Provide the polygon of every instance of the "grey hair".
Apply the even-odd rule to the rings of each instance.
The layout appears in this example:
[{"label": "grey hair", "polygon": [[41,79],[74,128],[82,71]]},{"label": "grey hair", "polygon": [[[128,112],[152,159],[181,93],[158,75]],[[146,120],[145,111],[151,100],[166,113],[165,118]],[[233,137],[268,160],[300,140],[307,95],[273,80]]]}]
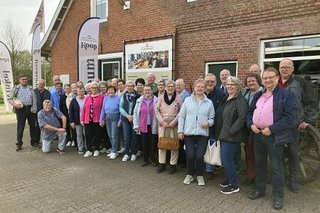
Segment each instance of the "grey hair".
[{"label": "grey hair", "polygon": [[205,86],[206,88],[207,84],[205,80],[206,79],[201,78],[197,79],[194,83],[194,89],[198,83],[203,83]]},{"label": "grey hair", "polygon": [[167,80],[169,81],[166,81],[165,86],[167,86],[171,84],[173,84],[175,87],[175,81],[171,80]]},{"label": "grey hair", "polygon": [[135,82],[132,80],[127,80],[126,83],[126,85],[131,85],[135,86]]},{"label": "grey hair", "polygon": [[230,76],[225,80],[230,81],[231,81],[235,83],[236,85],[238,90],[241,90],[242,85],[242,81],[237,77],[234,76]]}]

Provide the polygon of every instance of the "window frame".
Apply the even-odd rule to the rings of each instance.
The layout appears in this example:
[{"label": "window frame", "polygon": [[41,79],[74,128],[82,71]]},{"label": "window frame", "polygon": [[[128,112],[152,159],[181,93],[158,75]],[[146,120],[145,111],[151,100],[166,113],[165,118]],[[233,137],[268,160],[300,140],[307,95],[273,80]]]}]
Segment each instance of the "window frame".
[{"label": "window frame", "polygon": [[[97,13],[96,8],[97,0],[90,0],[90,17],[97,17]],[[108,12],[109,10],[109,6],[108,1],[110,0],[105,0],[106,2],[106,17],[105,19],[101,19],[100,18],[99,23],[107,22],[108,20],[108,16],[109,16]]]}]

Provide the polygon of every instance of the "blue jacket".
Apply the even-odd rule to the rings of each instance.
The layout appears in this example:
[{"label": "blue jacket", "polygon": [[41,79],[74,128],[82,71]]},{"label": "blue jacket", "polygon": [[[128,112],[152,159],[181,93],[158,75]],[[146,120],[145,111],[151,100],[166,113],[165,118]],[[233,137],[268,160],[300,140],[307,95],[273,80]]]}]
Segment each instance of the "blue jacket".
[{"label": "blue jacket", "polygon": [[178,133],[183,133],[188,136],[192,135],[196,135],[209,136],[209,128],[204,128],[200,125],[205,121],[209,121],[209,126],[213,126],[214,122],[215,111],[214,108],[212,101],[210,100],[204,95],[203,99],[199,102],[195,102],[195,96],[192,92],[191,96],[187,97],[185,100],[179,113],[178,126]]},{"label": "blue jacket", "polygon": [[[296,98],[294,94],[288,90],[283,89],[278,86],[276,86],[273,91],[273,120],[274,122],[269,128],[275,141],[275,143],[279,144],[290,143],[294,140],[293,134],[294,128],[298,118],[297,117],[298,113],[297,102]],[[247,120],[247,125],[250,130],[253,123],[253,113],[256,108],[256,103],[261,96],[264,90],[257,93],[253,99],[248,111]],[[264,116],[269,116],[268,114]],[[252,137],[252,131],[251,134]]]}]

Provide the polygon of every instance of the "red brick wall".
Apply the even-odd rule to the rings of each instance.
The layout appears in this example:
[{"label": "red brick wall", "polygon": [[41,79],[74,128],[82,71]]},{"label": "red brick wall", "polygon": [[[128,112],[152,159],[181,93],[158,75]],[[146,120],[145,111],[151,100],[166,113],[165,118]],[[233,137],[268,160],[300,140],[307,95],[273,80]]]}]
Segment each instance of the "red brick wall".
[{"label": "red brick wall", "polygon": [[[139,39],[176,33],[175,60],[175,78],[182,77],[189,83],[200,76],[204,76],[205,63],[211,61],[221,61],[238,60],[238,72],[241,77],[251,64],[258,63],[260,39],[288,37],[297,34],[306,35],[320,33],[320,2],[315,0],[236,0],[200,0],[190,3],[185,0],[163,0],[151,1],[131,0],[131,10],[123,10],[121,5],[115,0],[109,0],[109,21],[100,25],[100,53],[122,52],[124,40]],[[71,80],[76,81],[76,43],[78,30],[81,24],[89,15],[89,1],[74,0],[52,49],[52,66],[54,74],[61,73],[65,70],[71,72]]]}]

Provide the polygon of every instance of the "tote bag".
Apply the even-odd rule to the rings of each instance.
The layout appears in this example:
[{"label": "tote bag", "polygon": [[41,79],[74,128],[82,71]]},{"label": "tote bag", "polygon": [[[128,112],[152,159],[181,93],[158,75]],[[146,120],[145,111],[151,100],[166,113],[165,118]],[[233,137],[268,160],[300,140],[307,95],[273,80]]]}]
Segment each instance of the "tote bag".
[{"label": "tote bag", "polygon": [[218,141],[213,140],[214,141],[212,144],[210,142],[212,139],[208,141],[208,143],[205,155],[204,156],[204,162],[213,165],[222,166],[221,160],[220,147],[220,143],[219,139]]}]

